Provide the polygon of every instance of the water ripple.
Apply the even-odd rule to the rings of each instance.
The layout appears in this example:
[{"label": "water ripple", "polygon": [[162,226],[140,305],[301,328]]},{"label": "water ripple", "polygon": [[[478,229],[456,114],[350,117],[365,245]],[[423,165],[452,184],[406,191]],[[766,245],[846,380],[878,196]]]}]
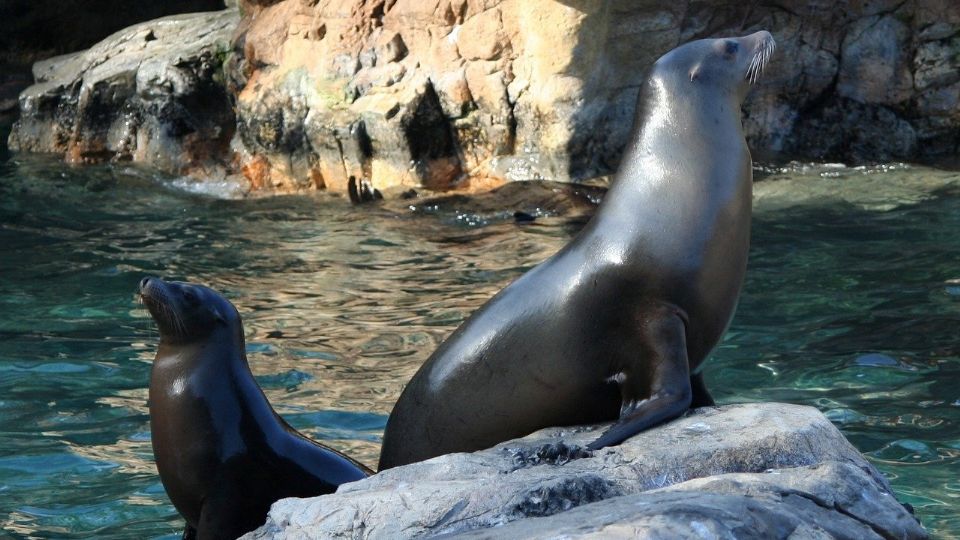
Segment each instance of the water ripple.
[{"label": "water ripple", "polygon": [[[409,377],[458,323],[510,281],[560,248],[583,223],[598,194],[540,184],[511,187],[497,198],[415,202],[413,212],[405,206],[352,207],[323,196],[229,201],[176,192],[143,170],[129,167],[71,168],[44,160],[0,165],[0,483],[0,529],[15,536],[133,538],[175,534],[181,524],[157,480],[150,443],[146,385],[158,335],[132,293],[145,274],[205,283],[227,294],[244,316],[250,367],[279,413],[300,430],[371,465],[375,464],[387,415]],[[735,323],[705,369],[707,383],[720,402],[785,401],[816,405],[889,476],[900,497],[916,507],[925,524],[937,535],[960,535],[960,485],[957,481],[960,358],[957,254],[960,250],[960,198],[926,189],[934,183],[949,187],[957,176],[915,167],[895,166],[860,170],[797,165],[769,172],[758,203],[748,279]],[[533,224],[514,224],[514,210],[538,216]],[[837,174],[857,189],[831,193]]]}]

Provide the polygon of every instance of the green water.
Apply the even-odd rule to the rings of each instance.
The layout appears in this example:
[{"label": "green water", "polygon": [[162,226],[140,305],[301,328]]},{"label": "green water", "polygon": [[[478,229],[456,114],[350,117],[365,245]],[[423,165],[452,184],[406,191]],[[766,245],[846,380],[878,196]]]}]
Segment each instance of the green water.
[{"label": "green water", "polygon": [[[133,296],[138,280],[148,274],[204,283],[224,292],[244,314],[251,365],[275,408],[297,428],[373,466],[386,417],[405,381],[459,322],[505,284],[561,247],[583,222],[563,216],[543,217],[526,226],[512,222],[513,207],[481,214],[458,211],[454,204],[414,213],[399,204],[356,208],[327,196],[233,201],[188,193],[146,172],[121,166],[74,169],[39,159],[0,164],[0,501],[0,531],[15,538],[144,538],[177,535],[182,525],[156,477],[150,448],[146,388],[158,334]],[[905,166],[860,170],[796,166],[774,172],[760,183],[748,280],[734,325],[706,368],[706,381],[720,402],[777,401],[810,404],[822,409],[891,480],[901,500],[913,503],[924,524],[938,537],[960,536],[960,483],[956,475],[960,441],[960,192],[953,176]]]}]

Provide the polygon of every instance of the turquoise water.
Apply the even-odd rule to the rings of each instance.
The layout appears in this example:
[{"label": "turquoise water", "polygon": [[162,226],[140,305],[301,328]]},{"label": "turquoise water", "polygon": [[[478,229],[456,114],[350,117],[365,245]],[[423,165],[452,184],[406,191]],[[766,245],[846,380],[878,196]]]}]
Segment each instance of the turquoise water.
[{"label": "turquoise water", "polygon": [[[0,501],[0,530],[14,538],[145,538],[178,535],[182,523],[166,498],[152,463],[146,402],[149,371],[158,335],[133,296],[138,280],[147,274],[206,283],[230,296],[244,316],[251,365],[276,409],[299,429],[373,465],[387,414],[406,380],[456,324],[508,282],[561,247],[584,221],[577,216],[545,216],[526,226],[512,222],[516,203],[502,211],[460,212],[453,203],[413,212],[398,203],[357,208],[329,196],[232,201],[187,193],[146,172],[122,166],[71,168],[40,159],[0,165]],[[940,537],[960,536],[960,482],[956,477],[960,432],[960,193],[946,175],[904,166],[852,171],[816,166],[777,170],[760,183],[748,280],[734,325],[705,370],[707,382],[720,402],[773,400],[814,405],[824,411],[891,480],[901,499],[914,505],[924,524]],[[829,196],[838,186],[856,187],[843,197]]]}]

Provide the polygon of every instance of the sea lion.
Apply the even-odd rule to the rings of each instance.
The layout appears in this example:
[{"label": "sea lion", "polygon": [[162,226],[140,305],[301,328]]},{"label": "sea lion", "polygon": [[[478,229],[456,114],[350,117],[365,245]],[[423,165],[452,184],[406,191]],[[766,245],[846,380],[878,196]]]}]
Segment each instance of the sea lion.
[{"label": "sea lion", "polygon": [[372,472],[351,458],[311,440],[294,430],[274,411],[254,379],[247,362],[241,318],[234,306],[216,291],[200,285],[144,277],[138,293],[160,330],[160,343],[150,376],[149,403],[152,444],[161,481],[172,503],[188,523],[183,538],[235,538],[263,524],[271,504],[283,497],[304,497],[332,493],[340,484],[365,478]]},{"label": "sea lion", "polygon": [[697,369],[723,335],[734,313],[745,272],[749,245],[753,169],[740,118],[742,102],[776,46],[770,33],[763,31],[745,37],[698,40],[681,46],[662,56],[653,66],[641,90],[633,133],[608,194],[592,219],[572,242],[498,293],[468,319],[425,362],[402,393],[386,425],[379,470],[453,452],[478,450],[546,427],[618,421],[589,446],[592,450],[616,444],[644,429],[680,415],[691,406],[713,404]]}]

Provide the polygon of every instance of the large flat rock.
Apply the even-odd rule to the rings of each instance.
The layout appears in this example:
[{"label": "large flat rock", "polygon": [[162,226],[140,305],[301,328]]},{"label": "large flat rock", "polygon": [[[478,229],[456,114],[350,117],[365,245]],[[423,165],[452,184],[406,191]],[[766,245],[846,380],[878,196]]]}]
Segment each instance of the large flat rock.
[{"label": "large flat rock", "polygon": [[752,404],[700,409],[684,417],[642,433],[619,446],[591,452],[584,449],[606,426],[546,429],[477,453],[447,455],[386,471],[362,481],[342,486],[335,494],[309,499],[284,499],[273,505],[266,524],[244,538],[390,538],[464,534],[503,538],[649,536],[665,538],[731,534],[739,538],[871,538],[925,538],[925,531],[891,494],[889,484],[819,411],[809,407],[781,404]]}]

